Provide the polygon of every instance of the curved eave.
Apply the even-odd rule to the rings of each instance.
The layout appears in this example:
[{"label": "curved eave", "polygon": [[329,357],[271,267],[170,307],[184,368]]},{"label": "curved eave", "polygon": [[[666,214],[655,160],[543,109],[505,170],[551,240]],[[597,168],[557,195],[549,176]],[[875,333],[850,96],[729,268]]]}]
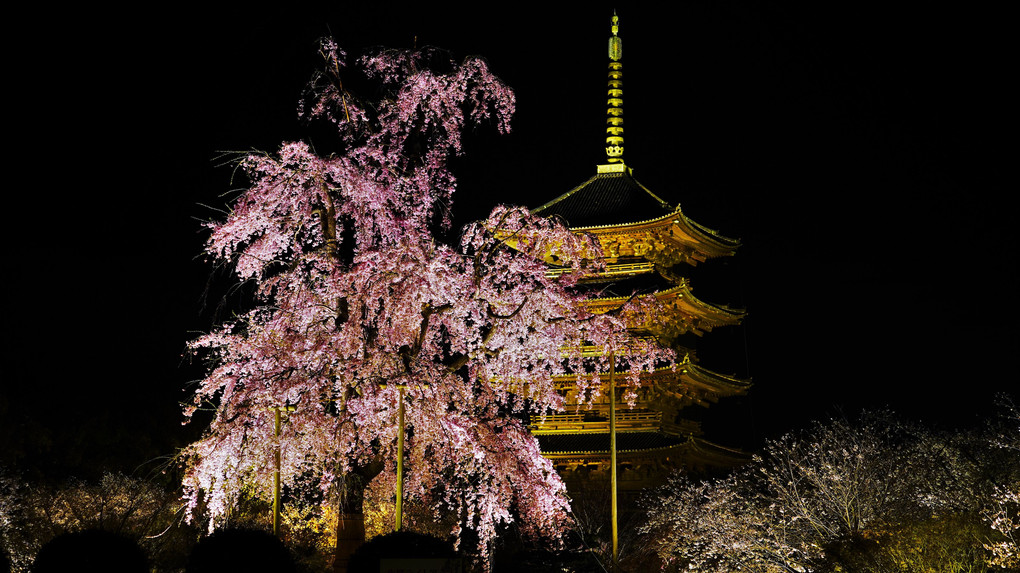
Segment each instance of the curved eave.
[{"label": "curved eave", "polygon": [[[658,383],[670,383],[679,379],[681,383],[705,389],[724,397],[745,394],[751,387],[753,383],[749,380],[717,373],[690,362],[684,362],[674,367],[659,368],[653,371],[641,372],[640,379],[642,384]],[[568,387],[576,383],[578,374],[565,374],[552,377],[554,384],[561,387]],[[615,379],[618,389],[628,386],[628,372],[621,371],[616,373]],[[604,383],[609,383],[609,373],[599,373],[600,380]]]},{"label": "curved eave", "polygon": [[589,233],[599,237],[605,236],[655,234],[663,236],[695,252],[697,261],[726,256],[733,256],[741,244],[739,239],[729,238],[690,219],[677,207],[674,211],[653,219],[625,223],[580,227],[571,227],[572,232]]},{"label": "curved eave", "polygon": [[[708,303],[694,296],[690,289],[688,281],[684,280],[670,289],[655,292],[644,296],[653,296],[666,307],[682,315],[693,331],[707,330],[719,326],[735,325],[740,323],[746,314],[744,310]],[[615,310],[623,306],[632,297],[608,297],[589,299],[583,303],[591,312],[599,314]],[[698,327],[693,326],[694,319],[702,324]]]},{"label": "curved eave", "polygon": [[747,463],[751,461],[752,456],[746,452],[739,449],[726,447],[702,438],[693,437],[686,442],[689,446],[689,455],[694,456],[698,456],[705,461],[714,464],[718,463],[718,460],[726,460],[729,467],[736,467]]},{"label": "curved eave", "polygon": [[678,367],[683,381],[691,385],[708,389],[722,397],[727,397],[745,394],[752,386],[751,380],[721,374],[702,367],[693,363],[687,362]]}]

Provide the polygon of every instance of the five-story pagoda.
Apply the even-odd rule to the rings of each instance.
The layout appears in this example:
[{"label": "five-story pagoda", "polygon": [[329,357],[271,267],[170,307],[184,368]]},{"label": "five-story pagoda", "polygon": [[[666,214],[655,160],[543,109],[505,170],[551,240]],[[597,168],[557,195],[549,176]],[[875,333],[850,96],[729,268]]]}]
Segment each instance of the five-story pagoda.
[{"label": "five-story pagoda", "polygon": [[[604,251],[608,268],[588,284],[600,294],[588,303],[594,311],[603,312],[618,308],[633,296],[656,297],[664,310],[650,323],[631,326],[635,331],[652,336],[677,350],[679,367],[644,374],[634,407],[615,407],[606,390],[592,406],[578,408],[574,377],[564,377],[556,382],[566,399],[565,412],[532,420],[531,430],[539,439],[543,454],[551,459],[571,490],[576,491],[594,476],[606,474],[615,451],[621,493],[628,494],[659,483],[676,468],[697,470],[738,465],[748,458],[742,452],[715,444],[701,437],[700,424],[684,418],[683,411],[690,406],[707,406],[722,398],[744,394],[750,388],[750,381],[720,374],[698,365],[692,341],[717,327],[739,325],[744,311],[703,301],[695,297],[684,269],[713,258],[733,256],[740,243],[692,221],[677,207],[659,197],[633,178],[633,170],[624,162],[622,48],[615,14],[609,43],[606,160],[587,181],[531,211],[536,215],[561,217],[573,231],[595,235]],[[615,403],[620,405],[625,388],[622,375],[615,378]],[[615,432],[611,432],[610,410],[615,410]],[[601,374],[604,387],[609,385],[610,373]],[[553,265],[549,273],[559,272]]]}]

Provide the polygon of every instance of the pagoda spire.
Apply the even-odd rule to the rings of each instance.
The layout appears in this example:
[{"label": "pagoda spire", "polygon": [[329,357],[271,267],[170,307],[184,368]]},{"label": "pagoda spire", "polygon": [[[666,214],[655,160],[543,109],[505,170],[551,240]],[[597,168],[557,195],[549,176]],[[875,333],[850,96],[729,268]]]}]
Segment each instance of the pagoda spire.
[{"label": "pagoda spire", "polygon": [[606,145],[607,163],[623,165],[623,121],[622,46],[622,40],[619,36],[619,19],[614,10],[608,47],[608,54],[609,58]]}]

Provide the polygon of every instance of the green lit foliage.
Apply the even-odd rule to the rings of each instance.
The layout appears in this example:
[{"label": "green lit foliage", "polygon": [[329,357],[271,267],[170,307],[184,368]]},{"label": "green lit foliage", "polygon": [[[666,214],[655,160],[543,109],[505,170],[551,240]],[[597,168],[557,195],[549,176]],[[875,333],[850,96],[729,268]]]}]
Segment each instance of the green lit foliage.
[{"label": "green lit foliage", "polygon": [[990,564],[1005,569],[1020,570],[1020,523],[1020,483],[1014,482],[1009,486],[997,489],[993,498],[993,503],[983,515],[995,533],[983,547],[992,554]]},{"label": "green lit foliage", "polygon": [[925,519],[903,520],[897,523],[877,524],[853,539],[834,544],[826,549],[834,572],[845,571],[904,573],[930,572],[949,573],[982,573],[987,570],[986,553],[980,544],[987,534],[987,529],[974,514],[961,513],[937,516]]}]

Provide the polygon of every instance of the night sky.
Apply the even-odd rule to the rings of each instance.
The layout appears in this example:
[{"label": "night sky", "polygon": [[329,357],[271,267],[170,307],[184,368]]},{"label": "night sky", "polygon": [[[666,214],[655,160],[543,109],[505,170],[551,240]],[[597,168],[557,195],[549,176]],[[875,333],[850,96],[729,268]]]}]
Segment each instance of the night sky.
[{"label": "night sky", "polygon": [[[712,407],[704,421],[709,439],[747,448],[815,419],[883,406],[939,426],[972,425],[991,410],[994,393],[1015,388],[1018,339],[1016,230],[1007,187],[1007,148],[1015,149],[1011,81],[1016,65],[1007,52],[1007,14],[967,8],[893,9],[865,4],[822,6],[725,2],[681,3],[671,16],[649,6],[617,6],[624,42],[625,158],[638,180],[703,225],[744,241],[736,258],[699,265],[693,274],[694,293],[706,301],[747,308],[745,326],[712,332],[699,350],[705,367],[754,379],[752,394]],[[483,216],[497,201],[539,205],[589,178],[604,157],[606,40],[613,6],[593,4],[581,11],[485,9],[444,13],[441,9],[369,8],[246,14],[174,13],[113,24],[122,14],[85,13],[35,18],[6,40],[8,136],[4,356],[0,419],[2,461],[69,473],[109,465],[127,468],[180,447],[189,437],[177,407],[201,369],[181,356],[186,342],[238,307],[227,277],[201,260],[202,220],[216,217],[233,174],[216,159],[223,151],[274,150],[284,140],[307,139],[328,148],[327,133],[297,120],[295,103],[317,63],[316,39],[331,32],[352,56],[374,46],[432,45],[486,57],[492,69],[517,91],[518,112],[507,138],[479,132],[455,166],[461,183],[453,210],[460,223]]]}]

